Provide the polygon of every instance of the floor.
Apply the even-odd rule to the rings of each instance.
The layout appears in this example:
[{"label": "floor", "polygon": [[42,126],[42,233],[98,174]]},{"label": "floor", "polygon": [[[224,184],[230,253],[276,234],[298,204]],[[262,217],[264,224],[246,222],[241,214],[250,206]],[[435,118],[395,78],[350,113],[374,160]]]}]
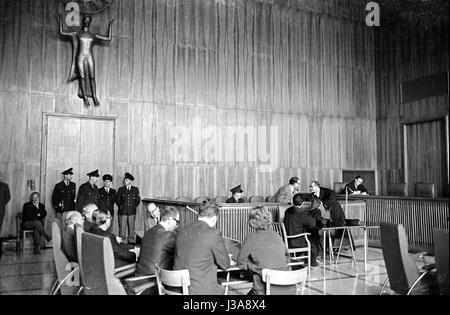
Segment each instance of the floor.
[{"label": "floor", "polygon": [[[300,284],[297,288],[297,294],[310,295],[378,295],[386,276],[386,271],[381,250],[377,248],[369,248],[367,269],[365,273],[362,247],[356,250],[358,273],[350,258],[340,258],[338,264],[328,264],[324,270],[323,265],[313,268],[310,277],[303,288]],[[10,249],[6,248],[3,255],[0,259],[0,295],[45,295],[49,293],[56,276],[51,249],[44,249],[40,255],[35,255],[32,250],[26,250],[22,253],[17,253]],[[231,288],[228,295],[245,295],[252,285],[245,284]],[[413,255],[419,267],[423,264],[417,257]]]}]

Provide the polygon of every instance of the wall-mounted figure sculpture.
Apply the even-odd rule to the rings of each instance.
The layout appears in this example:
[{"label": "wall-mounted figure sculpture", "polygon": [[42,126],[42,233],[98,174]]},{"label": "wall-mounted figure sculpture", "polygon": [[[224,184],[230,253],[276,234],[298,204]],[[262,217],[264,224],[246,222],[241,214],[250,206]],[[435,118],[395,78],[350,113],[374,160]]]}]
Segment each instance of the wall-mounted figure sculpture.
[{"label": "wall-mounted figure sculpture", "polygon": [[95,106],[100,105],[96,93],[95,68],[94,56],[92,52],[95,41],[99,40],[109,42],[112,38],[112,27],[113,20],[110,21],[108,25],[108,32],[107,36],[91,33],[89,29],[92,19],[91,15],[83,15],[82,20],[81,31],[77,32],[65,32],[63,28],[62,19],[60,15],[59,24],[59,32],[62,36],[71,37],[72,43],[72,60],[69,75],[67,81],[68,83],[77,79],[79,80],[78,96],[83,99],[85,106],[89,107],[90,105],[88,97],[92,98]]}]

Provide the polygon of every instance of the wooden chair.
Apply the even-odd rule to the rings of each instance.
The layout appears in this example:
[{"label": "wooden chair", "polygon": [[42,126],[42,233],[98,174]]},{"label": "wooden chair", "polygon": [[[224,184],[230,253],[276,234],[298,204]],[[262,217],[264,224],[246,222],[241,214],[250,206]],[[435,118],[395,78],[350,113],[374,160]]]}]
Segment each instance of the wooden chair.
[{"label": "wooden chair", "polygon": [[336,194],[345,194],[345,189],[346,183],[342,182],[334,182],[334,190]]},{"label": "wooden chair", "polygon": [[[285,227],[283,223],[272,223],[272,229],[280,235],[287,249],[290,256],[293,261],[290,265],[304,265],[303,260],[307,260],[308,271],[310,274],[311,268],[311,245],[308,236],[311,233],[303,233],[296,235],[287,235]],[[304,236],[307,246],[300,248],[289,248],[288,241],[290,239],[299,238]]]},{"label": "wooden chair", "polygon": [[213,202],[218,203],[226,203],[226,200],[229,198],[225,196],[216,196],[213,200]]},{"label": "wooden chair", "polygon": [[263,203],[265,202],[265,198],[262,196],[251,196],[249,201],[251,202],[249,203]]},{"label": "wooden chair", "polygon": [[391,290],[402,295],[410,295],[413,290],[424,276],[434,268],[432,265],[423,267],[423,270],[419,270],[413,259],[409,256],[408,249],[408,242],[405,230],[402,224],[380,222],[380,232],[383,255],[388,276],[381,289],[380,296],[383,292],[389,280]]},{"label": "wooden chair", "polygon": [[210,198],[206,196],[200,196],[196,198],[195,199],[195,203],[200,204],[202,204],[204,202],[210,201]]},{"label": "wooden chair", "polygon": [[266,284],[266,295],[270,295],[270,290],[271,284],[276,285],[288,286],[297,284],[302,283],[302,290],[306,284],[307,274],[306,269],[301,269],[293,271],[282,271],[263,268],[262,273],[262,279]]},{"label": "wooden chair", "polygon": [[[168,270],[162,269],[156,266],[156,276],[158,288],[159,295],[189,295],[188,287],[190,286],[190,281],[189,270],[188,269],[172,271],[174,270]],[[181,292],[172,291],[164,286],[168,286],[174,288],[181,288]]]},{"label": "wooden chair", "polygon": [[25,242],[28,235],[32,240],[32,236],[34,232],[33,230],[22,229],[22,224],[21,226],[22,220],[22,214],[20,211],[16,216],[16,225],[17,235],[16,250],[21,251],[25,249],[33,249],[33,242],[30,240],[29,244],[31,244],[25,248]]},{"label": "wooden chair", "polygon": [[65,254],[62,249],[61,228],[60,221],[56,219],[52,223],[53,256],[57,275],[57,280],[50,291],[50,295],[56,295],[58,292],[62,295],[74,295],[78,291],[80,286],[79,265],[73,262],[70,262]]},{"label": "wooden chair", "polygon": [[416,197],[435,198],[435,187],[434,183],[416,183],[415,186],[415,195]]},{"label": "wooden chair", "polygon": [[405,183],[389,183],[388,186],[388,195],[391,196],[403,196],[403,197],[407,196],[407,187]]},{"label": "wooden chair", "polygon": [[180,196],[176,198],[176,201],[187,202],[193,202],[192,198],[184,196]]},{"label": "wooden chair", "polygon": [[433,232],[435,258],[437,279],[439,286],[439,290],[441,295],[449,295],[449,231],[447,230],[435,229]]}]

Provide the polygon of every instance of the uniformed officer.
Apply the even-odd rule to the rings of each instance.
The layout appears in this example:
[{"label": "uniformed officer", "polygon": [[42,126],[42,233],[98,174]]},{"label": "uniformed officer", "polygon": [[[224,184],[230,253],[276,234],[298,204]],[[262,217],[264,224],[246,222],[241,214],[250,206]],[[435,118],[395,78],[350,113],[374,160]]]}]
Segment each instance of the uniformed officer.
[{"label": "uniformed officer", "polygon": [[[136,209],[140,202],[140,194],[138,188],[132,185],[134,178],[129,172],[125,173],[124,183],[125,185],[119,188],[117,193],[117,197],[116,204],[118,205],[119,227],[119,235],[125,242],[127,238],[129,243],[135,243],[135,223]],[[126,232],[128,226],[128,238]]]},{"label": "uniformed officer", "polygon": [[110,174],[106,174],[102,177],[104,185],[103,187],[99,189],[100,198],[102,202],[102,206],[101,207],[108,211],[110,211],[109,212],[111,216],[111,223],[108,229],[108,232],[111,232],[113,226],[114,212],[114,206],[116,202],[116,190],[112,188],[111,189],[112,180],[113,182],[113,178]]},{"label": "uniformed officer", "polygon": [[97,205],[97,207],[101,207],[101,203],[99,191],[97,185],[95,184],[99,177],[98,169],[86,174],[90,177],[88,181],[80,186],[78,191],[76,205],[77,210],[81,213],[84,206],[91,203]]},{"label": "uniformed officer", "polygon": [[62,175],[64,175],[64,179],[60,182],[55,185],[52,196],[52,203],[55,210],[56,216],[62,223],[65,222],[65,217],[66,213],[70,211],[74,211],[76,207],[75,201],[76,197],[76,183],[72,182],[73,168],[70,168],[62,172]]},{"label": "uniformed officer", "polygon": [[243,190],[242,191],[241,185],[238,185],[230,190],[232,193],[232,197],[228,198],[226,201],[226,203],[243,203],[246,201],[242,198],[241,198]]}]

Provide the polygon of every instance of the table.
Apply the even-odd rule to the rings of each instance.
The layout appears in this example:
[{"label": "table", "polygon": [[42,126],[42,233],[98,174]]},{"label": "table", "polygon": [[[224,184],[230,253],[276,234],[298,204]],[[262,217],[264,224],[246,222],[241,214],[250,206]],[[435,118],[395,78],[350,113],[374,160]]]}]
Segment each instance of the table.
[{"label": "table", "polygon": [[[364,271],[368,270],[367,269],[367,229],[375,229],[380,227],[378,226],[367,226],[363,224],[355,226],[348,226],[336,227],[324,228],[322,229],[323,233],[323,253],[324,265],[323,269],[325,274],[326,262],[326,247],[327,235],[328,239],[330,248],[329,252],[330,260],[330,264],[333,256],[333,248],[331,238],[331,231],[344,230],[341,237],[340,244],[336,261],[337,264],[339,257],[344,237],[345,237],[346,232],[348,236],[350,236],[350,231],[353,230],[362,229],[364,236]],[[356,270],[358,271],[353,245],[354,245],[351,237],[349,237],[350,243],[350,247],[352,252],[352,258],[355,263]]]}]

